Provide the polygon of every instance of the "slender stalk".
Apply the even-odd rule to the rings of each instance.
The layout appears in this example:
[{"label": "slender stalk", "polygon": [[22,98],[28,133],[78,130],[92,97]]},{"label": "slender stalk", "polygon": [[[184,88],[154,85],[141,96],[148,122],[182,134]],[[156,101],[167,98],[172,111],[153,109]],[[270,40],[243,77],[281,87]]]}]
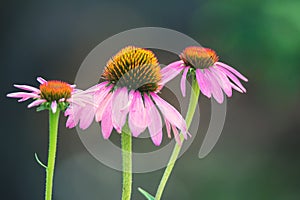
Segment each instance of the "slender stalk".
[{"label": "slender stalk", "polygon": [[[181,146],[180,146],[176,143],[171,156],[160,183],[158,187],[157,192],[155,198],[155,200],[160,200],[167,182],[174,166],[180,152],[181,148]],[[200,94],[200,90],[198,86],[198,84],[195,78],[193,78],[192,83],[192,88],[191,93],[190,100],[186,117],[186,121],[187,127],[188,129],[192,121],[198,102],[198,99]],[[184,135],[180,134],[180,139],[183,143],[184,140],[183,136]]]},{"label": "slender stalk", "polygon": [[129,128],[127,124],[126,123],[122,130],[121,139],[122,147],[122,151],[123,171],[123,181],[122,196],[122,200],[130,200],[131,196],[132,186],[132,137]]},{"label": "slender stalk", "polygon": [[49,146],[48,159],[46,171],[46,185],[45,200],[51,200],[52,198],[53,179],[55,163],[56,151],[57,145],[58,125],[60,111],[58,108],[56,112],[57,113],[53,113],[51,109],[49,112]]}]

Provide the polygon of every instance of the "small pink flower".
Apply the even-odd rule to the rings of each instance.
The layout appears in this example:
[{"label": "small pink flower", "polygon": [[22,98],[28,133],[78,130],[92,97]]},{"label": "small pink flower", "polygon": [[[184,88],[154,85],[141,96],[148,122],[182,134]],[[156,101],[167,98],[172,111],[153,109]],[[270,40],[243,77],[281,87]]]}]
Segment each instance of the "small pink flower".
[{"label": "small pink flower", "polygon": [[[28,105],[28,108],[33,108],[31,107],[39,106],[38,110],[48,109],[55,113],[59,107],[63,111],[71,102],[73,106],[74,105],[78,105],[77,110],[87,109],[84,107],[93,106],[93,96],[88,92],[77,89],[75,89],[75,85],[71,85],[67,83],[61,81],[53,80],[47,81],[40,77],[38,77],[37,80],[40,84],[39,88],[34,87],[26,85],[14,85],[14,87],[27,91],[28,92],[16,92],[7,94],[7,97],[16,98],[20,98],[17,102],[22,102],[30,99],[34,99],[34,101]],[[84,115],[80,117],[83,122],[85,119]],[[87,125],[82,122],[82,126],[84,127]]]},{"label": "small pink flower", "polygon": [[193,46],[191,47],[186,47],[180,55],[181,60],[172,63],[162,69],[163,80],[163,84],[169,81],[175,77],[182,71],[183,71],[181,82],[181,89],[183,96],[185,96],[186,90],[186,78],[189,73],[193,73],[198,83],[200,90],[203,94],[209,98],[214,97],[218,103],[222,103],[224,100],[224,96],[222,90],[228,97],[232,97],[232,88],[242,93],[246,93],[246,90],[241,83],[238,78],[242,79],[242,80],[247,82],[249,80],[236,70],[230,66],[221,62],[218,62],[218,57],[214,51],[208,48]]},{"label": "small pink flower", "polygon": [[110,137],[113,127],[119,134],[127,121],[133,137],[138,137],[148,127],[153,143],[158,146],[162,141],[162,116],[166,123],[169,137],[170,137],[171,126],[176,140],[180,144],[179,133],[178,128],[182,132],[186,140],[188,133],[185,121],[178,111],[168,103],[157,95],[161,88],[161,76],[160,67],[156,57],[150,50],[130,46],[123,49],[112,58],[108,62],[102,76],[105,81],[87,90],[88,91],[94,91],[94,100],[97,105],[95,113],[91,106],[90,112],[79,111],[79,113],[72,112],[73,103],[67,110],[65,114],[69,116],[70,126],[75,126],[78,122],[79,116],[84,115],[88,116],[89,123],[91,123],[94,114],[97,122],[101,122],[102,135],[106,140]]}]

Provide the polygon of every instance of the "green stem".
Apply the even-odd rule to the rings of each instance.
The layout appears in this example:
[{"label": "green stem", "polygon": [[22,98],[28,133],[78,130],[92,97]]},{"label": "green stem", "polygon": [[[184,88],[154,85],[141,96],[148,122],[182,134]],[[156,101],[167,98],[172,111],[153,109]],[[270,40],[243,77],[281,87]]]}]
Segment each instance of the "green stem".
[{"label": "green stem", "polygon": [[[160,183],[158,187],[157,192],[155,198],[155,200],[160,200],[167,182],[174,166],[180,152],[181,148],[181,146],[176,143],[171,156]],[[192,88],[191,93],[190,100],[186,117],[186,121],[187,127],[188,129],[192,121],[198,102],[198,99],[200,94],[200,90],[198,86],[198,84],[195,78],[193,78],[192,83]],[[184,140],[182,133],[181,135],[180,133],[180,138],[183,143]]]},{"label": "green stem", "polygon": [[57,142],[58,124],[60,111],[61,110],[57,109],[56,113],[53,113],[51,109],[49,112],[49,146],[48,159],[46,171],[46,185],[45,200],[51,200],[52,198],[53,179],[55,163],[56,152]]},{"label": "green stem", "polygon": [[129,128],[127,124],[126,123],[122,130],[121,139],[122,146],[123,174],[123,181],[122,196],[122,200],[130,200],[131,196],[132,186],[132,139],[131,134]]}]

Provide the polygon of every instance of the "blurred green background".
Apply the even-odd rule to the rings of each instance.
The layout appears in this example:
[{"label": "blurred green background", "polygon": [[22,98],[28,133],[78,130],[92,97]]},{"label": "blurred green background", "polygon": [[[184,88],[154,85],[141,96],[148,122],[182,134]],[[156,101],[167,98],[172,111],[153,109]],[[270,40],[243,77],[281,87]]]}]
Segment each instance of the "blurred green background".
[{"label": "blurred green background", "polygon": [[[1,1],[0,12],[1,30],[0,34],[1,68],[1,137],[1,199],[43,199],[44,187],[44,170],[34,161],[34,152],[38,152],[42,160],[46,160],[47,150],[47,112],[37,113],[32,109],[26,109],[26,104],[18,104],[15,100],[7,99],[4,94],[15,90],[11,86],[15,83],[24,83],[37,86],[35,76],[42,76],[48,79],[61,79],[72,83],[83,60],[95,46],[110,36],[132,28],[152,26],[174,29],[188,35],[198,41],[202,45],[216,50],[221,60],[235,67],[249,78],[249,83],[244,84],[248,91],[246,95],[235,92],[232,98],[228,100],[228,111],[224,129],[221,137],[213,151],[205,158],[200,160],[197,155],[209,122],[210,104],[206,98],[200,97],[201,115],[200,129],[192,146],[177,163],[165,191],[163,199],[182,199],[245,200],[249,199],[274,200],[300,200],[300,106],[299,102],[300,96],[300,52],[300,0],[271,0],[261,1],[255,0],[207,1],[137,1],[132,1],[25,1]],[[61,118],[58,152],[54,189],[54,199],[90,200],[99,199],[120,199],[121,189],[121,173],[105,166],[92,157],[83,146],[75,130],[69,130],[64,127],[65,119]],[[163,170],[134,175],[133,199],[144,199],[136,189],[139,185],[151,193],[155,192]],[[145,145],[152,146],[150,141],[140,142],[136,140],[133,147],[140,150]],[[171,57],[157,56],[167,64]]]}]

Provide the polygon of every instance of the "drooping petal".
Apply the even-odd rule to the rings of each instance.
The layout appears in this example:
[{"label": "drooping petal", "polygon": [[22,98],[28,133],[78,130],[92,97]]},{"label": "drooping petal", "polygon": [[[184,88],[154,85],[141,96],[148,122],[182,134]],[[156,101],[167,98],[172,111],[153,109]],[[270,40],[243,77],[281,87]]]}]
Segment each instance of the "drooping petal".
[{"label": "drooping petal", "polygon": [[241,89],[232,83],[230,83],[232,88],[241,93],[244,93]]},{"label": "drooping petal", "polygon": [[169,121],[171,125],[174,125],[179,128],[182,132],[186,140],[187,138],[187,128],[185,120],[183,118],[177,110],[167,102],[160,98],[157,94],[153,93],[150,93],[154,100],[156,104],[166,119],[167,120]]},{"label": "drooping petal", "polygon": [[196,69],[196,78],[200,89],[203,94],[209,98],[211,97],[210,81],[208,80],[207,79],[201,70],[202,69]]},{"label": "drooping petal", "polygon": [[93,121],[95,113],[96,108],[92,105],[87,105],[81,108],[83,110],[81,111],[82,115],[80,116],[80,120],[79,127],[84,130],[85,129],[86,129],[90,126]]},{"label": "drooping petal", "polygon": [[135,91],[133,95],[132,103],[131,103],[129,111],[129,117],[128,119],[129,127],[134,137],[138,137],[140,133],[144,131],[147,127],[149,123],[148,116],[145,108],[144,105],[142,97],[139,91]]},{"label": "drooping petal", "polygon": [[180,87],[181,85],[181,91],[184,98],[186,95],[186,79],[189,68],[190,67],[186,67],[183,72],[182,79],[181,77],[181,82]]},{"label": "drooping petal", "polygon": [[182,144],[182,142],[179,135],[177,128],[173,125],[172,124],[172,128],[174,135],[175,140],[180,147]]},{"label": "drooping petal", "polygon": [[47,101],[44,99],[39,99],[37,100],[36,100],[31,103],[26,107],[31,108],[33,108],[31,107],[37,106]]},{"label": "drooping petal", "polygon": [[236,79],[236,76],[232,74],[232,73],[227,70],[223,68],[219,67],[219,71],[220,70],[225,73],[227,77],[228,76],[243,92],[246,92],[246,90],[238,79],[237,77]]},{"label": "drooping petal", "polygon": [[104,116],[101,122],[101,126],[102,134],[104,138],[104,139],[108,139],[110,136],[113,128],[112,117],[112,102],[111,99],[108,103],[108,104],[105,109],[104,112],[103,116]]},{"label": "drooping petal", "polygon": [[102,119],[104,111],[106,108],[109,102],[111,101],[112,97],[112,93],[108,93],[104,98],[100,104],[99,105],[96,111],[95,118],[97,122],[100,122]]},{"label": "drooping petal", "polygon": [[68,117],[66,124],[66,127],[69,128],[74,128],[79,122],[80,116],[82,116],[82,109],[80,108],[83,108],[77,105],[78,104],[74,104],[70,106],[69,106],[67,110],[66,110],[64,114],[67,118]]},{"label": "drooping petal", "polygon": [[214,67],[210,67],[210,70],[214,75],[219,84],[227,96],[230,97],[232,96],[232,90],[230,82],[226,75],[221,71]]},{"label": "drooping petal", "polygon": [[248,79],[235,69],[232,67],[224,63],[220,62],[216,62],[215,64],[228,70],[234,74],[234,75],[238,76],[238,77],[246,82],[248,82]]},{"label": "drooping petal", "polygon": [[27,85],[20,85],[14,84],[14,87],[24,90],[33,92],[39,94],[40,92],[40,90],[34,87]]},{"label": "drooping petal", "polygon": [[112,123],[117,132],[121,133],[123,127],[126,121],[126,117],[129,111],[129,108],[125,106],[129,105],[128,104],[128,95],[127,88],[124,87],[124,88],[117,89],[114,93],[112,98],[112,102],[113,106],[112,107]]},{"label": "drooping petal", "polygon": [[162,140],[162,122],[161,117],[156,107],[150,98],[145,93],[144,98],[145,102],[146,112],[151,120],[148,126],[148,127],[150,134],[152,140],[155,145],[158,146],[161,144]]},{"label": "drooping petal", "polygon": [[210,80],[211,86],[212,87],[211,90],[212,93],[214,98],[215,98],[217,102],[221,104],[223,102],[224,98],[224,96],[220,86],[217,81],[213,74],[207,69],[203,69],[205,70],[205,76],[206,74],[209,80]]},{"label": "drooping petal", "polygon": [[184,68],[183,63],[183,61],[179,60],[181,61],[177,61],[170,64],[162,69],[161,68],[162,79],[162,83],[160,84],[164,85],[179,74],[182,70]]},{"label": "drooping petal", "polygon": [[169,122],[169,121],[164,118],[165,119],[165,123],[167,132],[168,138],[171,138],[171,126]]},{"label": "drooping petal", "polygon": [[43,84],[47,82],[46,80],[41,77],[37,77],[37,81],[41,84]]}]

